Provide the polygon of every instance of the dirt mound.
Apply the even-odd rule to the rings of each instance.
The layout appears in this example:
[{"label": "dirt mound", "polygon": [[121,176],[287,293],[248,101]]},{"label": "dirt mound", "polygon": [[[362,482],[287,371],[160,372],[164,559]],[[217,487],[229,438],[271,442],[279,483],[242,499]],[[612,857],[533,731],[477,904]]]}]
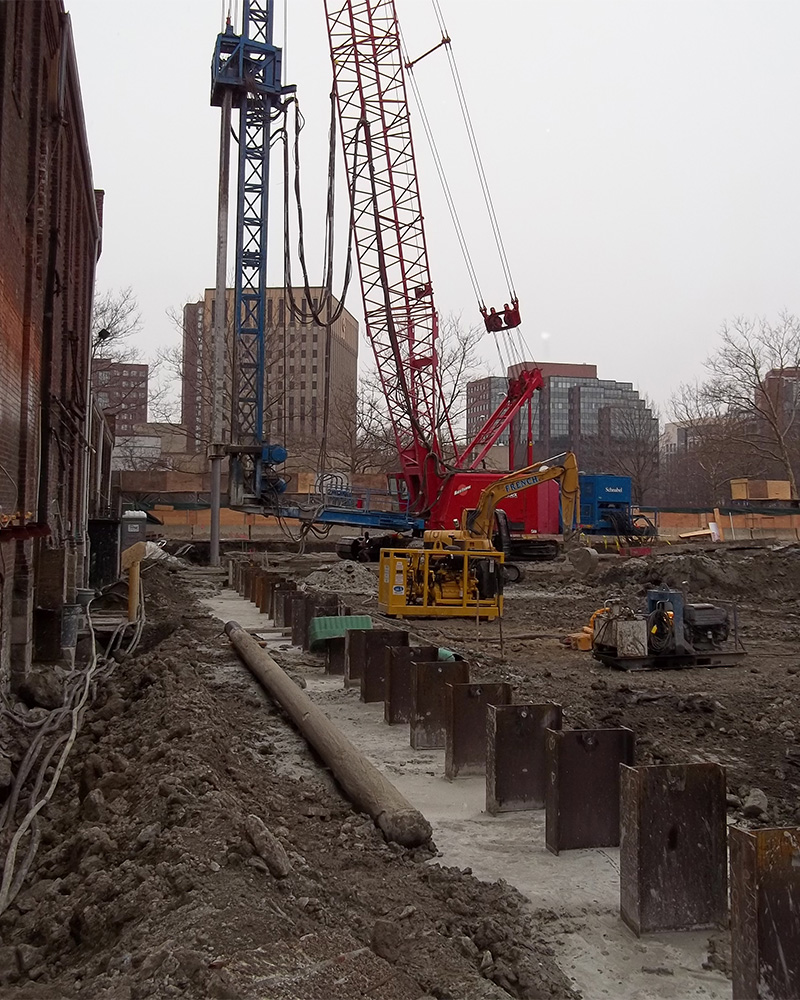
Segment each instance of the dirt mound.
[{"label": "dirt mound", "polygon": [[[427,866],[433,846],[410,851],[386,843],[370,819],[354,812],[296,734],[254,684],[213,621],[189,605],[185,587],[174,604],[147,608],[154,627],[171,623],[170,633],[147,652],[123,662],[86,719],[54,800],[43,817],[41,846],[25,888],[0,919],[0,998],[16,996],[129,1000],[162,997],[294,1000],[297,996],[357,1000],[378,985],[385,1000],[411,1000],[425,993],[454,1000],[477,997],[494,984],[516,997],[566,998],[572,994],[527,920],[523,898],[503,884],[487,885],[458,870]],[[262,856],[251,830],[263,823],[283,850],[291,870],[277,878]],[[157,568],[148,573],[151,593],[174,581],[174,575]]]},{"label": "dirt mound", "polygon": [[633,588],[640,590],[656,587],[686,590],[691,598],[707,596],[738,597],[748,595],[793,596],[800,591],[800,546],[785,546],[778,548],[749,550],[727,549],[697,552],[682,552],[625,560],[606,569],[596,578],[599,584],[610,587]]},{"label": "dirt mound", "polygon": [[330,592],[360,595],[373,595],[377,593],[377,573],[366,565],[353,561],[343,561],[316,571],[310,574],[304,581],[307,588]]}]

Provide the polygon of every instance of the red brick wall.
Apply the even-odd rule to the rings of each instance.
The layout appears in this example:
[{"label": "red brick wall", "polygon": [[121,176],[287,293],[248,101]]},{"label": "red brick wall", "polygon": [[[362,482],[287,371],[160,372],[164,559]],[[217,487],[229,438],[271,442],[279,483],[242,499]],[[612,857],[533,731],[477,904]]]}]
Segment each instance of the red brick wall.
[{"label": "red brick wall", "polygon": [[[7,515],[22,511],[23,518],[44,521],[51,527],[50,539],[39,549],[62,549],[70,553],[70,564],[80,566],[84,551],[84,475],[90,318],[99,228],[70,23],[60,0],[8,0],[0,4],[0,265],[0,504]],[[37,559],[31,542],[10,543],[0,535],[3,603],[0,612],[0,681],[7,676],[15,650],[17,670],[23,669],[30,654],[31,617]],[[8,576],[13,579],[11,607],[8,598]],[[75,589],[74,572],[68,586]]]}]

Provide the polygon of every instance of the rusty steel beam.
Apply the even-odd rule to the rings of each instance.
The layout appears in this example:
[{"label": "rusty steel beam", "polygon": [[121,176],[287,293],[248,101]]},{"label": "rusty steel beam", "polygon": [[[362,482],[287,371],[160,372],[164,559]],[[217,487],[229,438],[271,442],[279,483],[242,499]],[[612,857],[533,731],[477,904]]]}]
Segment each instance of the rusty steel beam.
[{"label": "rusty steel beam", "polygon": [[406,648],[409,644],[409,635],[407,631],[387,629],[376,629],[365,634],[365,652],[361,680],[360,700],[365,703],[381,702],[385,701],[387,651],[391,648]]},{"label": "rusty steel beam", "polygon": [[330,638],[326,640],[325,664],[325,674],[344,676],[344,668],[345,638],[343,636]]},{"label": "rusty steel beam", "polygon": [[384,698],[384,721],[389,724],[410,723],[413,705],[412,696],[412,670],[414,662],[429,662],[438,660],[438,647],[428,646],[387,647],[386,654]]},{"label": "rusty steel beam", "polygon": [[302,648],[304,639],[307,632],[308,619],[310,608],[311,595],[304,592],[299,592],[292,602],[291,623],[291,641],[292,645]]},{"label": "rusty steel beam", "polygon": [[284,627],[292,629],[292,636],[294,636],[295,622],[296,617],[304,614],[305,604],[305,595],[296,590],[287,596],[287,598],[284,603]]},{"label": "rusty steel beam", "polygon": [[275,625],[282,628],[287,626],[287,617],[286,613],[287,603],[297,588],[296,582],[288,580],[282,583],[276,584],[273,593],[273,618]]},{"label": "rusty steel beam", "polygon": [[562,721],[562,707],[554,703],[489,706],[487,717],[486,810],[493,815],[502,812],[545,808],[547,778],[545,751],[545,739],[548,730],[560,729]]},{"label": "rusty steel beam", "polygon": [[511,703],[512,689],[509,683],[459,683],[446,685],[446,720],[445,775],[448,780],[454,780],[459,774],[470,775],[481,775],[485,773],[487,752],[487,706],[503,706]]},{"label": "rusty steel beam", "polygon": [[360,686],[361,678],[363,671],[363,665],[366,653],[366,646],[365,633],[370,630],[360,629],[347,629],[345,635],[344,672],[344,687],[351,687]]},{"label": "rusty steel beam", "polygon": [[271,618],[273,617],[272,599],[275,585],[284,579],[278,574],[265,571],[262,574],[263,585],[260,605],[259,606],[261,612]]},{"label": "rusty steel beam", "polygon": [[468,683],[470,666],[466,661],[437,661],[435,662],[416,662],[412,668],[412,713],[410,723],[410,744],[415,749],[427,749],[444,748],[446,744],[446,688],[447,684]]},{"label": "rusty steel beam", "polygon": [[782,828],[751,830],[732,827],[730,832],[731,904],[731,927],[733,1000],[796,1000],[800,995],[800,828]]},{"label": "rusty steel beam", "polygon": [[686,930],[726,926],[728,913],[727,877],[726,779],[724,769],[713,762],[681,765],[621,766],[620,908],[623,921],[637,934],[674,930]]},{"label": "rusty steel beam", "polygon": [[634,732],[626,728],[591,730],[548,731],[546,739],[546,756],[548,780],[546,796],[546,847],[555,855],[564,850],[618,846],[620,837],[620,764],[634,765]]}]

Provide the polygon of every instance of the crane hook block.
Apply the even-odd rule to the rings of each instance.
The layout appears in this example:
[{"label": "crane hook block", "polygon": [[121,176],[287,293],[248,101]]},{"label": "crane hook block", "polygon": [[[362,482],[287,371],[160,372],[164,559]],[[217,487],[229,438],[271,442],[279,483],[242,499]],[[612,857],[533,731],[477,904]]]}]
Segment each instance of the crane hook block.
[{"label": "crane hook block", "polygon": [[505,302],[503,317],[505,329],[510,329],[518,327],[521,323],[518,298],[512,298],[511,305]]},{"label": "crane hook block", "polygon": [[502,313],[498,313],[493,306],[488,310],[484,307],[481,308],[481,313],[483,317],[487,332],[494,333],[504,330],[516,328],[521,324],[521,319],[518,300],[516,297],[511,300],[511,304],[505,303],[504,308]]}]

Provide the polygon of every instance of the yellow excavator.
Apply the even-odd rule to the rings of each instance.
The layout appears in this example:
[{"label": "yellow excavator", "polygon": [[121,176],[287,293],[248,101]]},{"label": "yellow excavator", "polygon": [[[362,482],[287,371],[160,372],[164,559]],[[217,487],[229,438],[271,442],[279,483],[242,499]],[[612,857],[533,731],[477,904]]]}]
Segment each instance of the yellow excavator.
[{"label": "yellow excavator", "polygon": [[476,508],[463,510],[460,527],[425,531],[422,548],[391,548],[381,549],[378,602],[380,612],[396,617],[466,617],[491,620],[503,614],[503,585],[506,579],[519,579],[519,570],[505,563],[504,541],[509,537],[504,512],[496,506],[505,497],[552,480],[559,481],[563,532],[566,540],[576,529],[576,516],[580,509],[578,469],[575,455],[569,451],[558,465],[537,464],[502,477],[484,490]]}]

